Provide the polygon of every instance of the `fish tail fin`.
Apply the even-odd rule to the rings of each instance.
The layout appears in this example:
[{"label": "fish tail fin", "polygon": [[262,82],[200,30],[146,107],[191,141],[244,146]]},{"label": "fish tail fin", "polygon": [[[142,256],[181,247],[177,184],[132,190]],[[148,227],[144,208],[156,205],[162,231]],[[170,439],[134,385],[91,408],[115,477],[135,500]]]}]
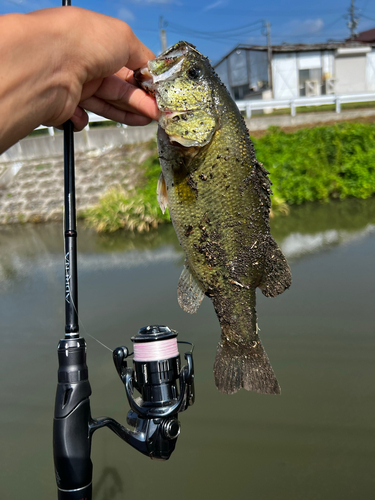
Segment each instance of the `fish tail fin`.
[{"label": "fish tail fin", "polygon": [[249,391],[265,394],[280,394],[280,388],[266,353],[259,339],[257,341],[243,342],[234,344],[223,340],[218,346],[214,366],[214,375],[216,385],[219,391],[228,394],[232,394],[243,388]]}]

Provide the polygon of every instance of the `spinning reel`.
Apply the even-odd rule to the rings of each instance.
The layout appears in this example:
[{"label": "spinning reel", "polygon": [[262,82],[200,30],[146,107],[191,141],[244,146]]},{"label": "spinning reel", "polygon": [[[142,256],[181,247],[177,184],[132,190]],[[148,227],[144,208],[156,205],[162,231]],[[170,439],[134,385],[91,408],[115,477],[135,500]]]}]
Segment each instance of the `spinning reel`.
[{"label": "spinning reel", "polygon": [[[133,367],[127,367],[128,351],[127,347],[118,347],[113,352],[113,358],[118,373],[125,387],[125,391],[131,408],[127,416],[127,424],[134,429],[128,429],[110,417],[95,419],[91,417],[90,400],[91,390],[86,362],[86,344],[83,338],[61,340],[58,346],[59,365],[54,424],[54,454],[56,478],[60,500],[78,500],[91,498],[92,465],[90,457],[92,435],[97,429],[108,427],[123,440],[145,455],[158,460],[168,460],[175,448],[180,431],[179,413],[185,410],[194,403],[194,373],[192,349],[184,355],[187,364],[181,367],[181,360],[178,350],[177,333],[165,326],[156,325],[143,328],[131,339],[134,345]],[[134,394],[135,389],[140,395],[137,399]]]}]

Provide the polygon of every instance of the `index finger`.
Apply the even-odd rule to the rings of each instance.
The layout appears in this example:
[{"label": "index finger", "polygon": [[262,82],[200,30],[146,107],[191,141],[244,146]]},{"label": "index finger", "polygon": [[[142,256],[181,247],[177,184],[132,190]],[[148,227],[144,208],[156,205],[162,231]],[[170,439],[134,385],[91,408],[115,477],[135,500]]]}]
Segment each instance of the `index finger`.
[{"label": "index finger", "polygon": [[128,60],[125,66],[133,70],[135,70],[146,65],[148,61],[155,58],[155,54],[138,39],[130,27],[128,27],[129,31],[128,36]]}]

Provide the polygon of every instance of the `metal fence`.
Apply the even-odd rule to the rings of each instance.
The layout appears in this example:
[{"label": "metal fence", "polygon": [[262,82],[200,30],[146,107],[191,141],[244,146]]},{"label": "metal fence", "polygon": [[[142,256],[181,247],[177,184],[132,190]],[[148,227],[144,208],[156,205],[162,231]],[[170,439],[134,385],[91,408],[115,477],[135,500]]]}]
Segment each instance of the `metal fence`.
[{"label": "metal fence", "polygon": [[[262,110],[267,112],[271,112],[276,109],[290,108],[291,116],[295,116],[298,107],[315,106],[330,105],[335,104],[337,114],[341,112],[341,105],[345,103],[354,103],[375,101],[375,93],[360,93],[362,94],[329,95],[325,95],[310,97],[303,97],[291,99],[284,99],[278,100],[274,99],[266,100],[251,100],[235,101],[240,111],[246,111],[246,118],[251,118],[253,110]],[[89,130],[89,123],[109,121],[108,119],[88,111],[89,122],[85,129]],[[35,130],[48,128],[48,132],[52,137],[55,133],[54,128],[41,125]],[[118,124],[118,126],[127,127],[125,124]]]},{"label": "metal fence", "polygon": [[291,99],[284,99],[278,100],[274,99],[266,100],[251,100],[235,101],[240,111],[246,111],[246,118],[251,118],[252,111],[257,110],[261,110],[270,112],[275,109],[290,108],[291,116],[295,116],[297,107],[330,105],[335,104],[337,114],[341,112],[341,105],[345,103],[353,103],[375,101],[375,93],[362,93],[360,94],[353,94],[337,95],[335,94],[310,97],[302,97]]},{"label": "metal fence", "polygon": [[[90,123],[97,122],[112,121],[108,119],[94,113],[90,112],[88,112],[89,121],[86,127],[84,129],[89,130]],[[55,134],[55,129],[52,127],[48,127],[44,125],[41,125],[34,130],[45,129],[47,128],[50,136],[54,136]],[[117,126],[125,128],[128,126],[125,124],[117,124]]]}]

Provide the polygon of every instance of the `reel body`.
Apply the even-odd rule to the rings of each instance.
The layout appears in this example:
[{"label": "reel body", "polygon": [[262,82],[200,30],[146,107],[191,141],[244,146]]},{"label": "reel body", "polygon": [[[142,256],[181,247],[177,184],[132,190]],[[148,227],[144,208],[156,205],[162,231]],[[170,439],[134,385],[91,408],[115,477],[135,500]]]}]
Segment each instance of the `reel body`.
[{"label": "reel body", "polygon": [[[194,369],[192,353],[193,345],[190,352],[185,353],[186,364],[182,367],[177,345],[177,333],[165,326],[155,325],[142,328],[132,339],[134,346],[133,367],[128,367],[127,362],[129,351],[126,347],[119,347],[113,351],[113,358],[118,373],[124,385],[126,394],[130,407],[127,417],[127,423],[132,429],[126,427],[109,417],[95,419],[91,417],[90,400],[91,390],[86,362],[86,344],[83,338],[61,340],[58,346],[59,367],[53,431],[55,471],[60,500],[91,498],[92,465],[90,456],[92,435],[99,428],[108,427],[123,440],[145,455],[156,460],[168,460],[174,450],[181,428],[177,415],[194,403]],[[135,397],[135,390],[139,393],[139,397]]]},{"label": "reel body", "polygon": [[[132,337],[134,348],[133,368],[127,367],[128,348],[120,347],[114,350],[113,354],[115,365],[120,377],[124,384],[128,401],[131,409],[127,417],[128,424],[133,426],[137,434],[144,434],[147,450],[145,454],[154,459],[168,460],[175,447],[177,438],[180,432],[180,423],[177,417],[178,413],[184,411],[194,403],[194,373],[192,352],[185,353],[186,365],[181,368],[181,362],[177,347],[177,333],[165,326],[155,325],[140,329],[137,336]],[[139,392],[140,397],[134,398],[134,388]]]}]

